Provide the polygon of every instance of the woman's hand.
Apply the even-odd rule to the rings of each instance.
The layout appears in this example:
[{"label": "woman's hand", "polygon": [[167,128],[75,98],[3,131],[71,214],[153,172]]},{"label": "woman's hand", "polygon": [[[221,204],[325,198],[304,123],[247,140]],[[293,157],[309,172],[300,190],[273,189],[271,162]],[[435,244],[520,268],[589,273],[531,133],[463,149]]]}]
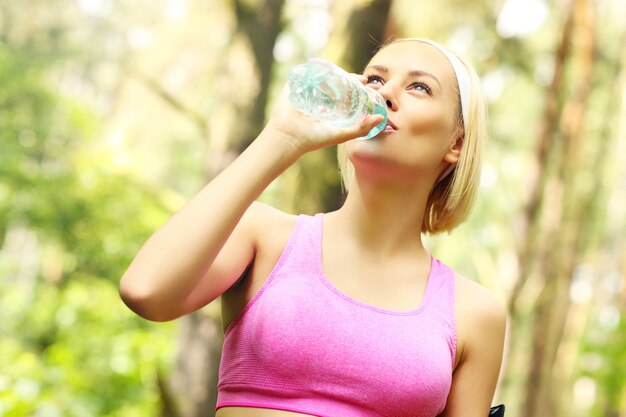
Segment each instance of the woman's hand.
[{"label": "woman's hand", "polygon": [[[360,137],[366,136],[368,132],[383,120],[383,115],[368,115],[351,126],[345,127],[330,126],[311,117],[301,112],[294,107],[289,100],[289,87],[287,83],[283,88],[279,99],[273,110],[269,121],[263,132],[279,136],[302,154],[320,148],[337,144]],[[363,84],[367,84],[367,77],[354,74]]]}]

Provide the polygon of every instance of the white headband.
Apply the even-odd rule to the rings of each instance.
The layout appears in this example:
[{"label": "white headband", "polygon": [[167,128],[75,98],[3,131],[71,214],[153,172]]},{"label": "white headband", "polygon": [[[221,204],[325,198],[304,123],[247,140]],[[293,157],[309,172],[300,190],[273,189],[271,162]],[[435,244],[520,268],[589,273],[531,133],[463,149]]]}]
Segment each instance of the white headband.
[{"label": "white headband", "polygon": [[402,38],[397,41],[419,41],[430,45],[438,49],[442,53],[443,53],[451,64],[455,73],[458,86],[461,104],[461,108],[464,130],[466,130],[467,116],[468,117],[471,86],[471,79],[467,69],[457,57],[446,48],[440,44],[431,40],[423,38]]}]

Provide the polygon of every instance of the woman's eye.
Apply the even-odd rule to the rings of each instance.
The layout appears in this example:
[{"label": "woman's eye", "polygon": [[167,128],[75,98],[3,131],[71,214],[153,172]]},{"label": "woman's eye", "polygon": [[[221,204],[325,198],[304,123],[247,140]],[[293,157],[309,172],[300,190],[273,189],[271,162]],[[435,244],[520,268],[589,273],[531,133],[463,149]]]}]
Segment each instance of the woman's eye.
[{"label": "woman's eye", "polygon": [[433,94],[429,86],[426,84],[422,82],[416,82],[410,86],[410,88],[416,91],[421,91],[429,95]]},{"label": "woman's eye", "polygon": [[378,76],[370,75],[371,76],[367,76],[367,82],[368,84],[381,85],[383,84],[383,80],[379,77]]}]

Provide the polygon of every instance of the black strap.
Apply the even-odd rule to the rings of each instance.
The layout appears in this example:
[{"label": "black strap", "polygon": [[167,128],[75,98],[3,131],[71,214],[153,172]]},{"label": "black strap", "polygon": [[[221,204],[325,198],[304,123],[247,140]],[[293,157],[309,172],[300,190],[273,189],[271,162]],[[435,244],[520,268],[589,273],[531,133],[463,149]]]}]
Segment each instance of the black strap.
[{"label": "black strap", "polygon": [[504,417],[505,408],[504,404],[500,404],[500,405],[493,407],[492,406],[489,413],[489,417]]}]

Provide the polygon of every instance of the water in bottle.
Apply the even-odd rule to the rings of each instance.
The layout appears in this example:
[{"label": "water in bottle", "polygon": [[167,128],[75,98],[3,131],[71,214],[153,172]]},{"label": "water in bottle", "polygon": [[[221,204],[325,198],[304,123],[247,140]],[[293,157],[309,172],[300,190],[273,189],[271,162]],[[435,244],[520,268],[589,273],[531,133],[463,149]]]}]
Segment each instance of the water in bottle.
[{"label": "water in bottle", "polygon": [[372,138],[385,128],[387,121],[387,111],[385,102],[381,95],[373,89],[363,85],[358,79],[330,62],[319,59],[310,59],[304,64],[299,65],[290,70],[288,79],[290,90],[289,98],[292,104],[300,111],[330,125],[339,126],[351,126],[367,114],[382,114],[385,118],[362,139]]}]

